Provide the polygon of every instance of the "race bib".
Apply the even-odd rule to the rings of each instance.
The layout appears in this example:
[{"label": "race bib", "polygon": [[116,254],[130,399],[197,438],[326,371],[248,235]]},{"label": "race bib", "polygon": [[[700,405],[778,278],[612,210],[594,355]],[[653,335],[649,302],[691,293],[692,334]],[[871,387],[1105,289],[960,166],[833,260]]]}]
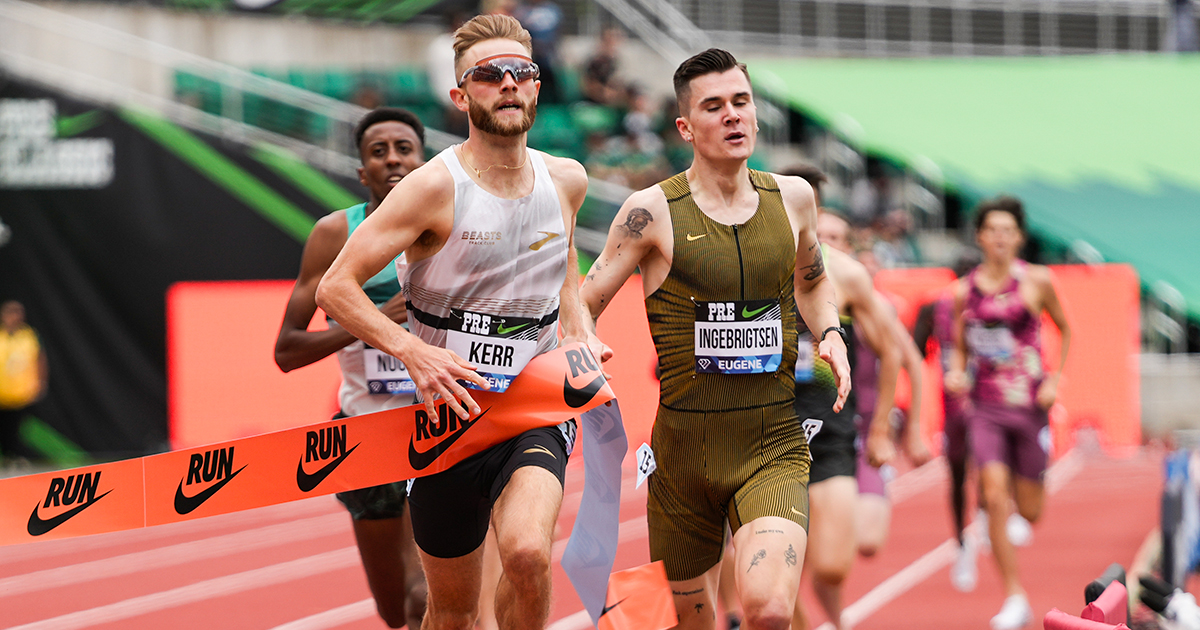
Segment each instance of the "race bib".
[{"label": "race bib", "polygon": [[[536,355],[540,326],[537,319],[506,317],[465,311],[452,310],[450,319],[454,324],[446,333],[446,348],[453,351],[476,367],[479,375],[489,382],[492,392],[504,392],[529,361]],[[468,383],[467,387],[479,389]]]},{"label": "race bib", "polygon": [[1012,358],[1016,344],[1011,332],[1007,327],[988,327],[972,323],[967,329],[965,334],[968,347],[977,355],[994,362],[1002,362]]},{"label": "race bib", "polygon": [[802,332],[799,336],[798,343],[798,351],[795,369],[795,381],[798,383],[808,383],[814,381],[814,373],[815,357],[813,339],[810,333],[806,332]]},{"label": "race bib", "polygon": [[695,315],[695,368],[697,373],[726,374],[744,374],[771,373],[777,371],[782,361],[782,314],[779,299],[755,300],[696,302]]},{"label": "race bib", "polygon": [[367,382],[369,394],[391,395],[411,393],[416,391],[415,385],[409,376],[406,366],[397,358],[364,343],[363,357],[364,365],[364,372]]}]

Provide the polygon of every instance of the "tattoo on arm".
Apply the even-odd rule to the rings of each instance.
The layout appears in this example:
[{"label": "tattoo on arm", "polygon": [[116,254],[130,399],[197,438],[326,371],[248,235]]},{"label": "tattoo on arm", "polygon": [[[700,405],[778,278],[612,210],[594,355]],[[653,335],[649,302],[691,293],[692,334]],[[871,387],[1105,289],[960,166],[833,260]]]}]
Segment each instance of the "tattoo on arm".
[{"label": "tattoo on arm", "polygon": [[756,530],[754,534],[760,534],[773,533],[784,534],[783,530],[773,529],[767,529],[763,530]]},{"label": "tattoo on arm", "polygon": [[790,543],[788,548],[785,552],[785,562],[790,566],[795,566],[797,563],[797,554],[794,549]]},{"label": "tattoo on arm", "polygon": [[695,609],[697,613],[700,613],[703,609],[705,604],[701,603],[697,603],[696,605],[695,603]]},{"label": "tattoo on arm", "polygon": [[643,229],[654,219],[651,214],[646,208],[636,207],[630,210],[625,223],[621,226],[628,234],[634,238],[641,238]]},{"label": "tattoo on arm", "polygon": [[752,569],[759,564],[759,563],[766,555],[765,549],[760,549],[755,553],[748,569],[747,573]]},{"label": "tattoo on arm", "polygon": [[687,591],[685,592],[672,590],[672,594],[680,596],[688,596],[698,594],[703,592],[705,590],[702,588],[691,591]]},{"label": "tattoo on arm", "polygon": [[804,275],[804,280],[811,281],[816,279],[825,274],[825,268],[823,260],[823,256],[821,250],[817,248],[814,255],[813,262],[802,268],[810,271]]}]

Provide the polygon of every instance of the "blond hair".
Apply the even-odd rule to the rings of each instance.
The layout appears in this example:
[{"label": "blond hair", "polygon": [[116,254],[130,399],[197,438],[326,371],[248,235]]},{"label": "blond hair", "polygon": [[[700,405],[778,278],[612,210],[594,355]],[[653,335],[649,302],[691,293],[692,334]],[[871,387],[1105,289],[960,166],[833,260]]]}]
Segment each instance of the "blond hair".
[{"label": "blond hair", "polygon": [[530,33],[512,16],[499,14],[477,15],[467,22],[454,33],[453,47],[455,54],[455,63],[456,71],[466,51],[478,43],[489,39],[505,39],[512,40],[522,45],[531,56],[532,46]]}]

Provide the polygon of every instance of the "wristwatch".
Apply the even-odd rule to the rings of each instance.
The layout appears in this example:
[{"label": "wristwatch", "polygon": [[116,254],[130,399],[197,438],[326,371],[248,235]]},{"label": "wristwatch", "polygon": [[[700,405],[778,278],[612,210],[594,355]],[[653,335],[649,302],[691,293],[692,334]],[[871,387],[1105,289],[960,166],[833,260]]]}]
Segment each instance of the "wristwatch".
[{"label": "wristwatch", "polygon": [[832,331],[838,333],[841,337],[845,346],[848,348],[849,344],[846,330],[842,327],[838,326],[831,326],[822,332],[819,342],[823,342],[828,333]]}]

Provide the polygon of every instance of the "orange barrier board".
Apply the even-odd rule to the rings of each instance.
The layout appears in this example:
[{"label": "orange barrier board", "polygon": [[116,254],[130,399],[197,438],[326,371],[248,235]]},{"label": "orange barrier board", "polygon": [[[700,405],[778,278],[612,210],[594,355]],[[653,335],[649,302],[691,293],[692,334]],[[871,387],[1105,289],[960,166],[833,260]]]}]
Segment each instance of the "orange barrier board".
[{"label": "orange barrier board", "polygon": [[482,413],[462,422],[441,402],[438,418],[431,418],[421,404],[206,446],[67,471],[0,480],[0,544],[91,534],[180,521],[281,503],[318,495],[382,484],[440,472],[471,455],[532,428],[558,424],[614,398],[596,362],[582,344],[572,344],[537,357],[528,364],[506,393],[472,392]]},{"label": "orange barrier board", "polygon": [[[1051,266],[1056,289],[1073,332],[1073,341],[1060,384],[1058,402],[1050,415],[1055,454],[1064,454],[1073,444],[1074,434],[1079,428],[1090,427],[1096,430],[1103,446],[1115,453],[1123,452],[1141,442],[1139,353],[1140,291],[1137,273],[1131,266],[1122,264]],[[888,270],[877,275],[876,282],[881,291],[902,297],[901,304],[919,305],[934,299],[954,278],[949,270]],[[940,443],[933,439],[942,427],[940,351],[929,354],[924,371],[922,429],[931,447],[940,448]],[[1057,329],[1047,317],[1043,317],[1043,357],[1049,367],[1057,368],[1061,341]],[[903,375],[898,392],[908,392],[907,379]],[[905,393],[897,398],[899,404],[907,404]],[[938,277],[949,279],[939,283]]]}]

